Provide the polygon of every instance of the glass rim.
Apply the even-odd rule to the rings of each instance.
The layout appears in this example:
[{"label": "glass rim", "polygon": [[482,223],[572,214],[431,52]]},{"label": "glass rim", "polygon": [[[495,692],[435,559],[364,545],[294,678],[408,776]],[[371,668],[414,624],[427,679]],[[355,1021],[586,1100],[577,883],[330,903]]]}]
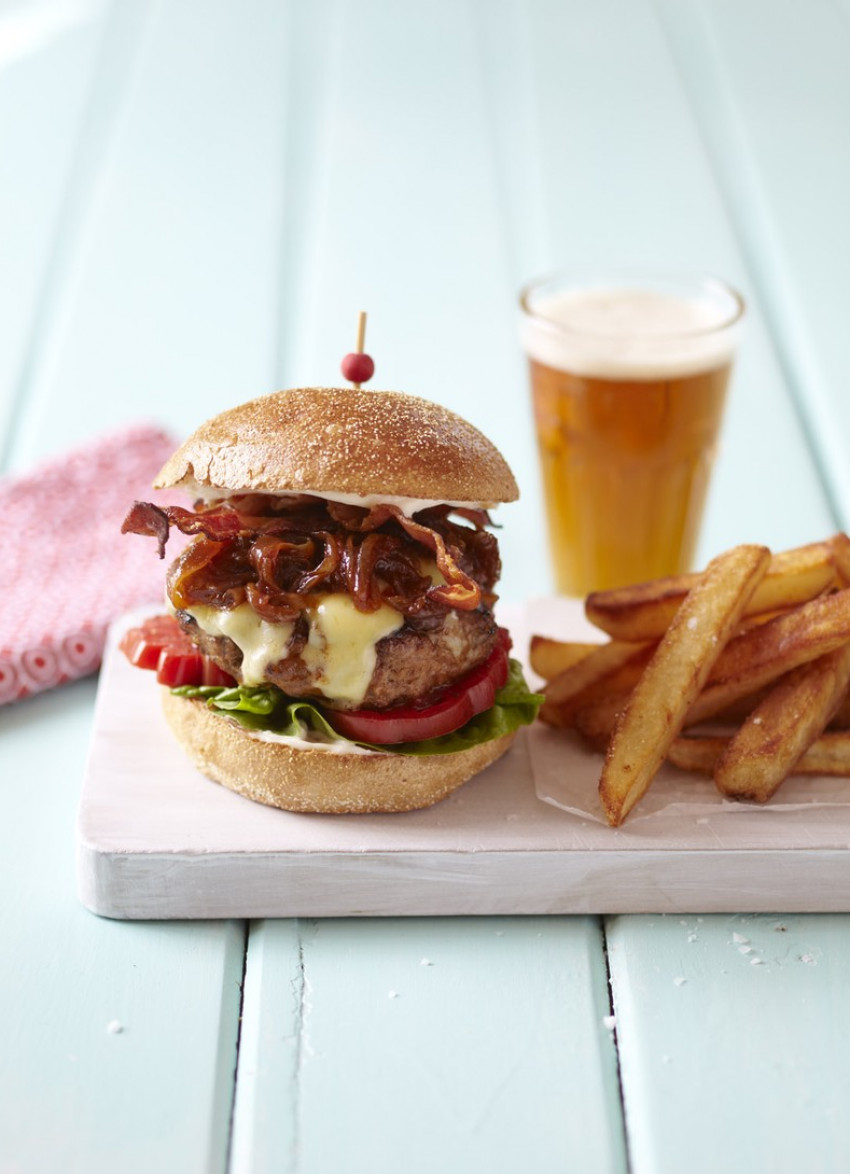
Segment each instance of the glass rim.
[{"label": "glass rim", "polygon": [[528,281],[521,287],[519,297],[520,307],[525,317],[544,328],[562,334],[600,340],[622,339],[634,336],[634,332],[597,330],[575,327],[540,313],[539,309],[532,306],[530,299],[536,291],[561,283],[569,283],[575,291],[606,288],[615,289],[620,285],[630,288],[650,288],[670,284],[689,285],[693,291],[715,290],[731,301],[730,314],[712,325],[678,330],[657,332],[651,335],[654,340],[700,338],[720,334],[731,329],[742,321],[746,311],[746,300],[731,284],[713,274],[702,271],[672,270],[629,267],[607,269],[578,267],[574,270],[562,269]]}]

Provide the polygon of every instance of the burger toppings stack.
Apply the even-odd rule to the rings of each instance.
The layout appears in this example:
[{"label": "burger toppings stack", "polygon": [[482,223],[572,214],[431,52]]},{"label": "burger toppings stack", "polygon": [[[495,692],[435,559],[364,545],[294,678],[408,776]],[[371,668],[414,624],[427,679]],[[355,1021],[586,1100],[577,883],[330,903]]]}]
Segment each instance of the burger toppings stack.
[{"label": "burger toppings stack", "polygon": [[539,699],[528,691],[517,663],[509,659],[510,639],[492,617],[501,562],[488,511],[497,503],[517,498],[515,481],[499,452],[471,425],[437,405],[401,393],[309,388],[276,393],[227,412],[202,425],[163,468],[155,487],[182,486],[195,498],[193,509],[137,501],[125,519],[123,531],[153,537],[163,558],[172,528],[191,539],[166,572],[169,615],[156,617],[127,633],[121,645],[134,664],[156,670],[167,718],[178,739],[204,773],[255,800],[292,810],[342,812],[399,811],[432,804],[507,751],[518,727],[533,720]]}]

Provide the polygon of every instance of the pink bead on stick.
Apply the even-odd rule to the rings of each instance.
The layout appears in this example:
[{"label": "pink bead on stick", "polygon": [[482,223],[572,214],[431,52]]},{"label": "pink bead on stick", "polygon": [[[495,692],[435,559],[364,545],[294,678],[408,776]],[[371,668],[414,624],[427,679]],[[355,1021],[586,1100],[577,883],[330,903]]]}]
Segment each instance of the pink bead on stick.
[{"label": "pink bead on stick", "polygon": [[360,311],[358,320],[357,351],[346,354],[341,364],[341,370],[344,378],[354,384],[355,389],[360,389],[362,383],[366,382],[374,375],[375,365],[371,357],[363,352],[367,313]]},{"label": "pink bead on stick", "polygon": [[374,373],[374,363],[371,357],[364,353],[349,353],[343,359],[341,369],[345,378],[353,383],[359,388],[361,384],[368,381]]}]

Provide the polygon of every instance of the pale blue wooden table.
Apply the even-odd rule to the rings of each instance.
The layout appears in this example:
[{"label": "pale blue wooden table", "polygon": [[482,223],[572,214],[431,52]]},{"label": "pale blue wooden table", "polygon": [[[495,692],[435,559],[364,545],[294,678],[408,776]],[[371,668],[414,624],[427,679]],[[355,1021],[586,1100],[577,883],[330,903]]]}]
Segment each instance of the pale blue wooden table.
[{"label": "pale blue wooden table", "polygon": [[[1,0],[0,5],[0,467],[12,472],[128,421],[151,417],[182,435],[208,414],[281,385],[334,382],[358,309],[367,307],[379,383],[439,399],[484,427],[506,453],[522,485],[522,502],[503,513],[504,598],[517,601],[549,589],[524,372],[515,334],[514,291],[530,275],[572,262],[646,262],[717,271],[744,290],[751,311],[700,557],[744,539],[782,548],[850,526],[850,330],[850,3],[846,0],[448,0],[277,0]],[[850,918],[843,915],[636,916],[144,924],[98,920],[76,901],[73,826],[91,725],[95,682],[90,679],[0,711],[0,1172],[285,1172],[289,1174],[563,1171],[659,1174],[850,1169]]]}]

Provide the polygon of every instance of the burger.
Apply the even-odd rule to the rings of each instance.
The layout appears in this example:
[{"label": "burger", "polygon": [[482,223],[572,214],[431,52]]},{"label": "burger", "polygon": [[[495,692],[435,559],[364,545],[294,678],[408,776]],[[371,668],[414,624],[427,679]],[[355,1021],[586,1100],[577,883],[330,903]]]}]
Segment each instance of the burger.
[{"label": "burger", "polygon": [[300,812],[396,812],[426,807],[441,799],[507,752],[520,726],[533,721],[539,699],[527,690],[519,664],[509,657],[510,638],[493,617],[501,560],[488,511],[519,496],[514,477],[499,451],[473,426],[441,406],[403,393],[341,388],[298,388],[259,398],[209,419],[168,459],[153,488],[186,490],[193,508],[136,501],[121,529],[156,539],[161,558],[173,529],[190,539],[166,571],[167,612],[126,633],[121,646],[134,664],[157,670],[167,722],[189,756],[206,776],[256,801]]}]

